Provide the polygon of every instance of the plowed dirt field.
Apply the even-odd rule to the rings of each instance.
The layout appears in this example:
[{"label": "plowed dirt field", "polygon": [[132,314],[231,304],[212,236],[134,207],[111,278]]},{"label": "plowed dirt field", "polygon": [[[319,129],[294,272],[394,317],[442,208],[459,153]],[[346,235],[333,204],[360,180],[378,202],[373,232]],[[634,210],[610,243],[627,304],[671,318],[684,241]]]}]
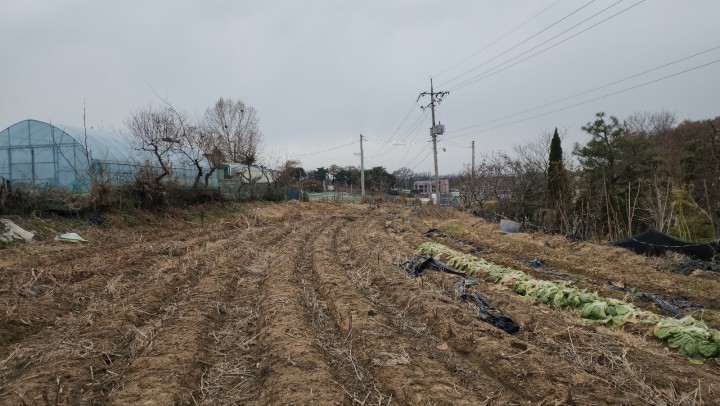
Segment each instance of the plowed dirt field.
[{"label": "plowed dirt field", "polygon": [[[615,329],[586,322],[569,310],[539,304],[480,277],[474,290],[521,325],[519,333],[509,334],[479,320],[476,306],[454,296],[455,276],[431,272],[413,279],[398,265],[413,256],[419,245],[432,240],[467,253],[468,246],[449,239],[422,235],[432,227],[483,249],[476,254],[490,261],[527,272],[538,278],[553,280],[553,275],[539,273],[519,260],[540,257],[551,270],[672,297],[681,296],[704,307],[702,315],[710,325],[720,325],[720,280],[702,271],[686,276],[656,270],[663,260],[645,258],[619,249],[543,235],[499,234],[496,225],[454,209],[390,204],[371,209],[366,205],[289,202],[282,204],[250,204],[234,211],[211,206],[201,221],[195,208],[168,214],[107,215],[107,228],[77,223],[72,227],[90,242],[81,246],[53,241],[54,234],[69,231],[67,221],[13,218],[20,226],[44,230],[36,242],[0,250],[0,405],[110,404],[115,405],[335,405],[469,405],[720,404],[720,366],[716,357],[697,366],[653,336],[650,327],[633,325]],[[585,285],[605,296],[621,298],[658,313],[656,305],[603,286]]]}]

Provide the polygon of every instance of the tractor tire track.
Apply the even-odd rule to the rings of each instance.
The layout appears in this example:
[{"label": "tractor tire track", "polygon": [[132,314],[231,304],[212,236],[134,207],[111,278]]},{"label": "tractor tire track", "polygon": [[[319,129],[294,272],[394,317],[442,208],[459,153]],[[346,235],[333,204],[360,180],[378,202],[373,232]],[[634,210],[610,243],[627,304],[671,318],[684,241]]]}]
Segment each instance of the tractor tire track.
[{"label": "tractor tire track", "polygon": [[[160,327],[155,320],[150,322],[151,334],[142,334],[143,329],[137,329],[134,343],[144,347],[142,353],[136,357],[124,372],[122,382],[118,383],[122,389],[118,391],[109,398],[109,404],[135,404],[148,397],[161,404],[191,404],[204,396],[201,389],[203,372],[213,364],[214,356],[210,355],[212,332],[221,329],[232,292],[232,282],[237,276],[239,264],[251,262],[257,253],[249,246],[233,247],[233,241],[252,240],[264,234],[265,230],[254,230],[238,235],[232,235],[216,242],[203,253],[199,254],[205,261],[197,266],[197,281],[185,289],[182,300],[165,313],[173,313],[160,320]],[[283,230],[276,230],[263,237],[271,241],[284,235]],[[175,366],[170,372],[164,367],[170,364]]]},{"label": "tractor tire track", "polygon": [[[33,399],[42,398],[44,392],[53,391],[55,386],[78,387],[82,390],[63,390],[63,398],[74,402],[91,398],[103,398],[118,390],[116,385],[139,351],[146,347],[144,341],[171,320],[180,302],[187,299],[189,290],[198,283],[203,270],[202,257],[207,250],[221,251],[223,234],[218,233],[210,237],[204,235],[188,240],[188,244],[197,243],[196,248],[186,256],[169,258],[160,258],[139,278],[128,277],[129,281],[119,282],[118,293],[92,299],[87,311],[78,314],[72,313],[57,320],[54,325],[35,335],[13,354],[15,367],[11,372],[23,385],[16,388],[12,385],[2,388],[2,392],[19,392]],[[51,359],[65,357],[65,363],[58,365],[54,364]],[[125,270],[123,263],[114,265],[120,271]],[[57,377],[61,383],[56,385]]]},{"label": "tractor tire track", "polygon": [[321,295],[326,299],[331,313],[343,335],[347,335],[349,344],[360,359],[366,360],[364,368],[371,371],[380,388],[391,393],[393,399],[400,403],[417,404],[422,402],[461,404],[478,404],[480,400],[454,372],[452,368],[441,361],[438,356],[428,352],[433,345],[420,340],[402,331],[395,325],[393,315],[377,309],[376,304],[361,293],[338,261],[336,241],[339,231],[347,224],[343,221],[321,234],[315,252],[317,258],[317,265],[314,270]]},{"label": "tractor tire track", "polygon": [[327,384],[333,381],[335,373],[320,345],[316,343],[316,332],[307,318],[301,290],[297,280],[310,272],[313,265],[311,254],[316,235],[314,228],[324,229],[328,221],[319,222],[315,219],[304,218],[301,227],[290,231],[290,238],[268,264],[267,276],[263,284],[263,299],[260,306],[262,325],[258,339],[261,345],[257,367],[260,371],[256,401],[260,404],[315,404],[320,405],[341,404],[345,394],[341,388]]}]

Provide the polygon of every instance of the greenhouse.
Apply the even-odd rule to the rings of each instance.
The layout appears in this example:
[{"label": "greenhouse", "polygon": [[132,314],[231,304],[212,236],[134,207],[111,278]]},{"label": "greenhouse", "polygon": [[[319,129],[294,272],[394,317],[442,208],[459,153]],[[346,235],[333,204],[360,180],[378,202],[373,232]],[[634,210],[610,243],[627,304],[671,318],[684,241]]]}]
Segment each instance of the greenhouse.
[{"label": "greenhouse", "polygon": [[[39,189],[51,187],[61,187],[73,192],[85,193],[91,189],[93,179],[114,186],[131,181],[141,168],[146,165],[152,166],[153,159],[142,152],[132,148],[130,138],[122,135],[82,128],[53,124],[35,120],[24,120],[0,131],[0,180],[9,181],[12,187]],[[192,166],[185,164],[179,153],[169,156],[172,170],[171,178],[182,184],[190,185],[194,181],[197,170]]]}]

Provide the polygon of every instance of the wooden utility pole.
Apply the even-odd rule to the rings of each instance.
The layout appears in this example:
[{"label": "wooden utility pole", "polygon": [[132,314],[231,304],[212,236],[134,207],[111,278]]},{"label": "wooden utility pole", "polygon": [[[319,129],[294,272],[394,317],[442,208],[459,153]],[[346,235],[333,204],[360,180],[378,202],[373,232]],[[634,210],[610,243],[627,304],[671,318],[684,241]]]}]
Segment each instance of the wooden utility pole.
[{"label": "wooden utility pole", "polygon": [[475,141],[472,141],[471,146],[472,144],[472,150],[471,177],[474,177],[475,171]]},{"label": "wooden utility pole", "polygon": [[433,144],[434,164],[434,185],[436,196],[436,203],[439,203],[440,192],[439,173],[438,169],[437,148],[437,135],[440,135],[444,133],[444,126],[440,125],[436,125],[435,114],[435,105],[440,103],[443,97],[450,93],[446,91],[434,92],[432,77],[430,80],[431,84],[431,88],[430,92],[423,92],[419,95],[418,100],[424,96],[430,96],[430,104],[422,107],[424,109],[430,106],[432,115],[432,126],[430,130]]},{"label": "wooden utility pole", "polygon": [[430,97],[431,99],[431,110],[432,120],[431,135],[433,144],[434,166],[434,181],[435,187],[436,199],[435,204],[439,203],[440,199],[440,194],[439,173],[438,169],[437,146],[437,138],[435,114],[435,103],[433,86],[432,79],[430,79],[431,85]]},{"label": "wooden utility pole", "polygon": [[365,194],[365,182],[364,167],[364,163],[363,142],[363,137],[361,133],[360,138],[360,145],[361,167],[361,198],[364,198]]}]

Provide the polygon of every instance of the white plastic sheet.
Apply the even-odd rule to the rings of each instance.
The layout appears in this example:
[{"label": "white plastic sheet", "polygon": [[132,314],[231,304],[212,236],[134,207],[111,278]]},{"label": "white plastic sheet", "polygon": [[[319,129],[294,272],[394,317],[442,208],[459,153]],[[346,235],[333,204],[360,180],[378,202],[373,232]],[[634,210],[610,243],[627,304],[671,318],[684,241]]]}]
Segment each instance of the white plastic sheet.
[{"label": "white plastic sheet", "polygon": [[6,230],[0,237],[3,241],[8,242],[14,239],[23,240],[29,243],[34,237],[35,233],[25,230],[10,220],[6,219],[0,219],[0,220],[5,226]]},{"label": "white plastic sheet", "polygon": [[85,242],[88,242],[76,233],[72,232],[70,233],[63,234],[55,238],[55,240],[60,241],[76,243]]}]

